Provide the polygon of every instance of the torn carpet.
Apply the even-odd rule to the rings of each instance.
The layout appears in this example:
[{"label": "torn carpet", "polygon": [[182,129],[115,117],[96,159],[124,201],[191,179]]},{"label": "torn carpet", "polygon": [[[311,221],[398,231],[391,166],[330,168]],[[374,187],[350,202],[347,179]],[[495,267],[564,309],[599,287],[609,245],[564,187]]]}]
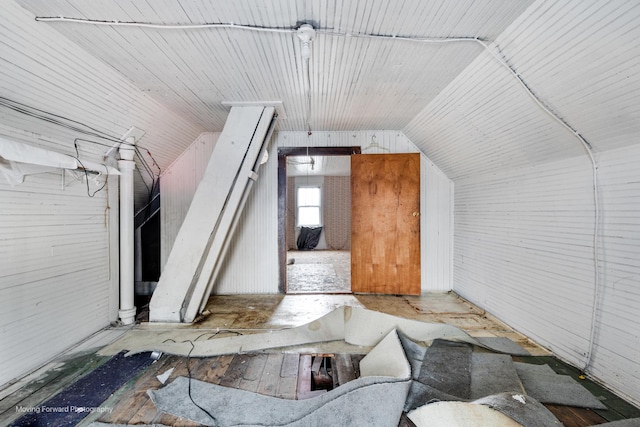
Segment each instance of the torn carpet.
[{"label": "torn carpet", "polygon": [[414,341],[429,343],[436,339],[464,342],[501,352],[500,348],[494,349],[472,337],[461,329],[454,326],[440,323],[431,323],[407,319],[358,307],[342,306],[323,316],[302,326],[276,331],[257,334],[218,338],[202,341],[190,342],[159,342],[151,344],[132,345],[127,355],[148,351],[161,351],[168,354],[197,357],[204,357],[255,351],[273,348],[322,342],[343,340],[350,344],[362,346],[374,346],[393,330],[399,330]]},{"label": "torn carpet", "polygon": [[[226,426],[284,426],[297,427],[334,425],[339,426],[355,426],[370,425],[394,427],[398,424],[409,387],[411,372],[396,332],[392,332],[376,346],[360,363],[361,377],[313,398],[302,400],[287,400],[180,377],[164,388],[149,392],[154,404],[162,411],[207,425]],[[213,417],[204,412],[189,399],[189,384],[191,388],[191,397]],[[252,408],[245,411],[238,408]]]},{"label": "torn carpet", "polygon": [[[424,352],[424,357],[420,361],[409,359],[414,369],[412,385],[405,406],[405,411],[409,411],[425,404],[437,401],[467,401],[499,393],[508,392],[523,393],[524,391],[510,356],[506,355],[483,352],[474,352],[471,344],[442,340],[435,340]],[[414,358],[419,358],[421,353],[417,351],[413,351]],[[404,348],[410,348],[406,343]]]},{"label": "torn carpet", "polygon": [[547,365],[539,365],[523,363],[515,363],[516,369],[527,393],[541,402],[546,403],[597,409],[606,409],[606,406],[594,396],[585,388],[570,376],[557,374]]},{"label": "torn carpet", "polygon": [[437,402],[425,405],[410,412],[407,417],[418,427],[458,427],[481,426],[521,427],[541,427],[562,426],[555,416],[541,404],[530,397],[519,394],[503,393],[471,402]]}]

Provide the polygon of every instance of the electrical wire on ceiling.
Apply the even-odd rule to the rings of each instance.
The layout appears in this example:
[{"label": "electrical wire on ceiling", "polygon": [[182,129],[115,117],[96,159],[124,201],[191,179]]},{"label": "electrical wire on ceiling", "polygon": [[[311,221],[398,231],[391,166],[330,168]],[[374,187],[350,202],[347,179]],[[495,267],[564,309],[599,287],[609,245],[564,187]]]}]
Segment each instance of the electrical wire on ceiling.
[{"label": "electrical wire on ceiling", "polygon": [[243,25],[232,23],[173,24],[169,24],[132,21],[102,20],[62,17],[36,17],[35,20],[41,22],[66,22],[86,24],[114,26],[126,26],[170,30],[181,30],[215,28],[229,28],[252,31],[282,33],[297,33],[303,44],[301,55],[306,62],[310,57],[310,43],[316,34],[347,37],[390,40],[423,43],[474,43],[481,46],[510,71],[513,76],[521,83],[526,91],[542,109],[565,127],[573,134],[590,150],[591,146],[580,134],[546,106],[531,90],[524,82],[521,76],[481,38],[477,37],[419,37],[395,35],[341,32],[329,29],[316,29],[308,23],[297,27],[285,28]]},{"label": "electrical wire on ceiling", "polygon": [[60,16],[58,17],[36,17],[35,21],[53,23],[58,22],[119,27],[133,27],[163,30],[189,30],[212,29],[235,29],[249,31],[291,34],[296,33],[302,43],[301,51],[306,107],[306,126],[308,134],[311,135],[312,131],[311,121],[312,109],[311,73],[310,68],[311,49],[310,45],[317,32],[325,35],[362,38],[379,38],[396,40],[429,42],[434,43],[469,42],[475,42],[476,38],[417,38],[405,36],[353,33],[340,32],[328,29],[322,29],[316,30],[311,24],[303,24],[299,26],[286,28],[245,25],[230,23],[171,24],[135,21],[102,20],[78,18]]},{"label": "electrical wire on ceiling", "polygon": [[[97,20],[61,17],[35,17],[36,21],[45,22],[68,22],[84,24],[149,28],[164,30],[180,30],[218,28],[232,28],[242,30],[279,33],[297,33],[300,37],[300,30],[303,26],[307,25],[313,29],[314,33],[333,36],[387,40],[406,42],[435,44],[448,43],[473,43],[480,46],[497,60],[501,66],[505,67],[524,89],[527,94],[540,108],[574,136],[581,144],[588,154],[591,164],[593,180],[594,219],[593,246],[594,270],[594,289],[592,307],[592,317],[588,350],[584,370],[585,372],[590,368],[595,338],[595,329],[597,310],[600,298],[599,266],[598,255],[598,242],[600,214],[600,202],[598,194],[598,179],[597,175],[598,165],[593,154],[593,149],[590,143],[575,129],[544,103],[541,99],[525,82],[521,75],[508,63],[507,59],[497,53],[497,46],[492,47],[484,40],[478,37],[416,37],[399,35],[355,33],[341,32],[329,29],[315,29],[307,24],[299,27],[282,28],[242,25],[231,23],[173,24]],[[309,58],[303,56],[307,89],[306,95],[307,101],[307,128],[311,135],[311,100]],[[303,54],[305,50],[303,45]]]},{"label": "electrical wire on ceiling", "polygon": [[35,20],[41,22],[65,22],[96,25],[123,26],[158,29],[163,30],[178,30],[228,28],[252,31],[280,33],[296,33],[302,42],[301,55],[305,64],[305,71],[307,84],[310,90],[310,74],[309,70],[310,48],[310,43],[317,34],[346,37],[376,39],[408,42],[441,44],[446,43],[473,43],[477,44],[487,51],[518,80],[528,94],[543,110],[571,132],[585,147],[591,157],[591,146],[577,131],[542,102],[504,58],[498,55],[482,38],[476,37],[420,37],[397,35],[341,32],[329,29],[316,29],[309,24],[303,24],[297,27],[284,28],[247,25],[243,25],[232,23],[171,24],[132,21],[104,20],[87,19],[61,16],[57,17],[36,17]]},{"label": "electrical wire on ceiling", "polygon": [[[197,23],[171,24],[147,22],[136,21],[102,20],[59,16],[57,17],[34,17],[37,22],[61,22],[94,25],[131,27],[146,28],[164,30],[186,30],[209,29],[235,29],[260,32],[285,33],[299,33],[300,28],[310,24],[304,24],[301,26],[294,26],[286,28],[280,27],[273,27],[246,25],[231,23]],[[381,38],[397,40],[430,42],[439,43],[464,42],[475,41],[476,37],[443,37],[439,38],[435,37],[431,38],[394,35],[374,34],[341,32],[330,29],[314,29],[314,31],[320,34],[349,37],[366,38]]]},{"label": "electrical wire on ceiling", "polygon": [[[130,143],[79,121],[16,101],[15,101],[0,95],[0,106],[4,107],[24,115],[44,121],[93,138],[100,139],[123,145],[133,146],[135,150],[139,162],[152,180],[151,188],[143,181],[149,193],[148,198],[152,197],[154,189],[158,185],[161,169],[148,149]],[[76,151],[76,158],[82,167],[82,163],[79,158],[77,142],[85,142],[104,147],[112,148],[112,145],[102,142],[88,139],[76,138],[73,143]],[[158,171],[156,174],[148,163],[140,150],[144,150],[147,154]],[[96,193],[104,188],[104,185],[92,194],[87,186],[87,192],[90,197],[94,197]]]},{"label": "electrical wire on ceiling", "polygon": [[293,28],[284,28],[243,25],[232,23],[212,23],[190,24],[171,24],[131,21],[103,20],[76,18],[58,16],[60,17],[36,17],[35,20],[39,22],[65,22],[85,24],[113,26],[124,26],[146,28],[169,30],[189,30],[200,29],[223,28],[229,28],[263,32],[293,33],[297,30]]}]

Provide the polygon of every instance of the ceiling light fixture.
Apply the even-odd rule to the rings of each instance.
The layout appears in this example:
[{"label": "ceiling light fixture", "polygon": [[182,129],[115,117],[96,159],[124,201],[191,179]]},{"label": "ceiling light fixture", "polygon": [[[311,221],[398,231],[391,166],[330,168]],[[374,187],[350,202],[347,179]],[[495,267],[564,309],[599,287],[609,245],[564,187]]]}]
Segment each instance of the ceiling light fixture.
[{"label": "ceiling light fixture", "polygon": [[297,29],[297,34],[300,39],[302,43],[301,55],[303,59],[309,59],[311,55],[311,42],[314,38],[316,33],[315,29],[309,24],[303,24]]},{"label": "ceiling light fixture", "polygon": [[307,101],[306,112],[307,131],[309,136],[312,134],[311,127],[311,74],[310,69],[311,47],[311,41],[314,39],[316,32],[312,25],[308,24],[302,24],[297,31],[297,35],[301,41],[302,44],[301,49],[301,56],[303,64],[303,72],[305,76],[305,92]]}]

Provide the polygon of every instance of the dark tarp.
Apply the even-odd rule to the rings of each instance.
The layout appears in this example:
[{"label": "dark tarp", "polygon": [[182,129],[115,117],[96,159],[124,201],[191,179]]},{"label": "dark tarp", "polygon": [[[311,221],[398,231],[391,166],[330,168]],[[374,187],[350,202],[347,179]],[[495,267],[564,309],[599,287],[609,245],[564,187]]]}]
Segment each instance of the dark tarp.
[{"label": "dark tarp", "polygon": [[311,250],[315,248],[318,244],[322,230],[322,227],[306,227],[302,226],[297,241],[297,246],[299,250]]}]

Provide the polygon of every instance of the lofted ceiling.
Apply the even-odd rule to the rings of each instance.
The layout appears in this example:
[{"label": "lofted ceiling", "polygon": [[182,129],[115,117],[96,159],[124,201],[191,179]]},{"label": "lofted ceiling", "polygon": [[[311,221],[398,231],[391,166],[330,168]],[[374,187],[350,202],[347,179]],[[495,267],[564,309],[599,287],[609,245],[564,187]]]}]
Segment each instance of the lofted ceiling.
[{"label": "lofted ceiling", "polygon": [[[136,111],[136,100],[146,98],[142,128],[147,131],[143,145],[151,150],[163,170],[203,131],[221,131],[229,110],[222,102],[282,101],[285,118],[279,122],[278,131],[327,131],[400,130],[454,182],[501,169],[525,167],[585,155],[586,143],[595,153],[637,143],[640,135],[640,7],[637,1],[568,0],[561,2],[550,0],[414,0],[394,1],[372,0],[337,1],[283,0],[262,1],[152,0],[14,0],[31,22],[5,22],[8,37],[20,31],[47,42],[37,48],[52,61],[65,61],[56,67],[95,71],[96,82],[105,76],[119,88],[103,83],[90,102],[106,98],[111,108],[129,90],[125,111],[87,112],[70,102],[65,111],[81,110],[75,117],[103,126],[110,121],[120,134],[137,121],[127,119],[127,111]],[[235,28],[172,29],[62,22],[34,22],[33,17],[62,17],[92,20],[180,25],[195,24],[235,24]],[[307,69],[296,30],[305,22],[316,28]],[[60,76],[49,77],[46,60],[13,62],[16,71],[33,69],[55,82]],[[61,108],[57,100],[42,97],[41,109]],[[438,44],[432,39],[470,38]],[[147,117],[155,111],[162,111],[155,120]],[[170,111],[175,120],[165,120]]]},{"label": "lofted ceiling", "polygon": [[482,46],[472,41],[446,44],[432,44],[348,36],[369,34],[429,38],[474,37],[492,41],[531,4],[533,0],[455,1],[318,1],[298,0],[259,2],[252,1],[158,0],[150,1],[128,0],[101,1],[71,0],[16,0],[37,17],[70,17],[103,21],[144,22],[172,24],[224,23],[294,30],[302,23],[310,23],[318,32],[311,44],[310,75],[310,113],[308,105],[305,68],[300,53],[301,44],[295,32],[259,32],[236,28],[211,28],[178,30],[98,25],[64,22],[40,23],[50,26],[132,81],[138,87],[182,116],[210,131],[221,131],[228,111],[221,103],[225,101],[282,101],[287,119],[280,121],[279,130],[318,130],[402,129],[482,52]]}]

